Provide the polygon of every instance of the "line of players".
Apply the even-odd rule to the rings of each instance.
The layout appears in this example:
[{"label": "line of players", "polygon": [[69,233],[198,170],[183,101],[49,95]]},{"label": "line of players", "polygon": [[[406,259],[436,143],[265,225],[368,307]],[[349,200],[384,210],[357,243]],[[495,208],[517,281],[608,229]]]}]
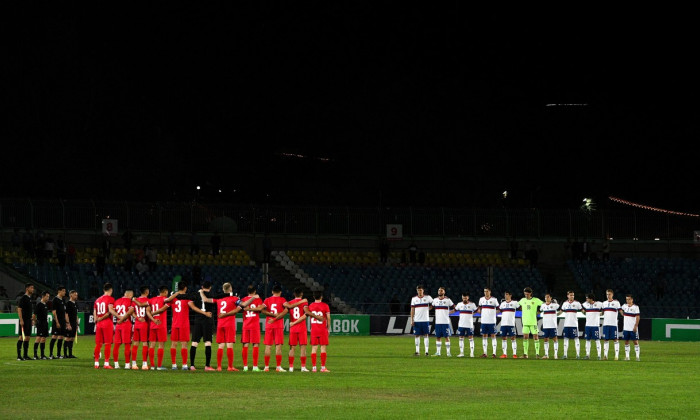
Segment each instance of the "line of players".
[{"label": "line of players", "polygon": [[[309,304],[300,288],[294,290],[295,298],[288,302],[281,294],[281,286],[275,285],[272,289],[272,295],[263,301],[257,293],[255,286],[248,286],[248,295],[242,298],[235,296],[230,283],[225,283],[222,288],[223,293],[213,298],[206,295],[203,289],[189,293],[186,281],[180,281],[177,286],[178,290],[170,295],[167,286],[159,287],[158,295],[149,298],[149,288],[145,286],[140,287],[140,296],[134,297],[133,290],[126,290],[123,297],[115,300],[112,296],[113,287],[109,282],[103,286],[104,294],[95,301],[93,313],[96,326],[94,357],[94,368],[99,369],[103,346],[104,350],[103,369],[119,369],[120,347],[124,345],[125,369],[140,370],[137,365],[138,349],[141,348],[142,370],[168,370],[162,366],[167,338],[167,309],[171,310],[172,315],[170,356],[173,370],[177,370],[177,347],[179,343],[182,370],[196,370],[195,366],[187,364],[187,345],[190,340],[190,310],[211,319],[213,314],[194,305],[195,300],[216,305],[217,368],[206,366],[204,371],[221,371],[224,351],[228,362],[227,371],[235,371],[233,346],[236,341],[236,313],[243,312],[242,351],[243,371],[248,371],[248,351],[252,348],[252,371],[270,371],[271,348],[275,348],[276,372],[287,372],[282,366],[282,347],[284,340],[284,316],[290,314],[289,353],[289,372],[294,371],[295,348],[299,347],[302,372],[308,372],[306,365],[306,348],[309,341],[305,319],[310,318],[311,330],[310,335],[312,372],[316,372],[317,354],[320,353],[320,372],[331,372],[326,367],[327,350],[330,327],[330,309],[323,299],[322,291],[314,292],[314,302]],[[261,332],[260,314],[266,315],[264,369],[258,367]],[[212,342],[212,330],[203,333],[205,341]],[[192,334],[194,345],[196,336],[202,337],[202,331]],[[110,356],[114,362],[110,366]]]},{"label": "line of players", "polygon": [[[40,360],[77,358],[73,354],[73,348],[78,328],[78,310],[77,306],[78,292],[72,289],[68,294],[70,299],[65,302],[66,288],[61,285],[57,287],[57,294],[53,299],[49,310],[50,293],[46,291],[41,293],[35,308],[32,308],[32,296],[35,291],[34,285],[27,283],[25,287],[25,294],[20,297],[17,311],[21,331],[17,346],[17,360]],[[36,326],[36,335],[33,348],[34,356],[29,358],[28,352],[30,339],[32,331],[32,326]],[[52,316],[52,322],[51,337],[48,358],[45,354],[46,341],[49,336],[49,326],[48,317],[50,312]],[[58,352],[54,355],[54,346]]]},{"label": "line of players", "polygon": [[[532,295],[532,288],[524,288],[524,297],[518,301],[512,300],[511,292],[505,292],[503,301],[499,304],[498,299],[492,296],[490,288],[484,288],[484,296],[480,298],[478,305],[470,301],[468,293],[462,293],[462,301],[455,305],[445,294],[445,288],[439,287],[437,299],[425,294],[423,286],[419,284],[416,295],[411,300],[411,324],[413,328],[415,344],[415,356],[420,356],[420,339],[423,338],[425,355],[429,355],[429,310],[434,309],[435,318],[436,356],[440,356],[443,344],[446,349],[446,356],[451,357],[450,328],[450,314],[459,313],[458,331],[460,354],[456,357],[464,357],[465,337],[469,340],[470,357],[474,357],[474,314],[480,313],[482,343],[483,351],[481,358],[488,358],[488,338],[491,338],[492,358],[497,358],[497,314],[501,315],[502,354],[500,358],[508,358],[508,341],[510,337],[513,358],[518,358],[515,324],[515,313],[518,308],[522,310],[523,333],[523,358],[529,358],[529,334],[533,335],[536,359],[550,359],[549,339],[553,341],[553,358],[558,359],[559,347],[557,331],[557,316],[564,313],[564,327],[562,335],[564,340],[562,360],[568,358],[569,341],[574,340],[576,359],[580,359],[580,346],[577,315],[579,311],[586,315],[584,334],[586,343],[584,359],[590,359],[591,341],[595,341],[598,360],[608,360],[610,339],[614,341],[614,360],[619,360],[618,313],[623,316],[623,338],[625,342],[625,360],[630,360],[630,341],[634,342],[636,359],[640,361],[640,352],[638,330],[640,311],[631,294],[626,294],[626,302],[623,306],[616,300],[612,288],[606,291],[606,301],[596,301],[594,294],[587,294],[586,301],[582,304],[575,300],[573,291],[567,291],[567,300],[560,305],[547,292],[544,302]],[[540,346],[537,319],[538,312],[542,319],[542,336],[544,340],[544,355],[540,357]],[[603,318],[603,330],[604,349],[601,353],[600,330],[601,313]]]}]

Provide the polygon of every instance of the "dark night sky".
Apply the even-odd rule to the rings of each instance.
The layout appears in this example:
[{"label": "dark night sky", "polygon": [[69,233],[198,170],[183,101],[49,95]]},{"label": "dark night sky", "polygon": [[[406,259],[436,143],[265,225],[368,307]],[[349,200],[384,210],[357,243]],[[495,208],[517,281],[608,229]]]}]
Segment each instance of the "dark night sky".
[{"label": "dark night sky", "polygon": [[[509,207],[576,208],[583,197],[592,196],[603,206],[608,195],[679,211],[700,211],[700,201],[694,182],[698,123],[695,101],[698,93],[693,24],[684,12],[586,10],[477,12],[462,2],[418,6],[359,1],[355,2],[289,2],[163,3],[131,6],[57,5],[34,7],[29,2],[3,6],[10,21],[3,70],[6,123],[1,134],[6,142],[2,172],[3,197],[90,198],[125,200],[190,200],[201,184],[200,199],[212,201],[325,205],[386,205],[495,207],[502,205],[501,191],[509,190]],[[587,104],[583,106],[551,106],[547,104]]]}]

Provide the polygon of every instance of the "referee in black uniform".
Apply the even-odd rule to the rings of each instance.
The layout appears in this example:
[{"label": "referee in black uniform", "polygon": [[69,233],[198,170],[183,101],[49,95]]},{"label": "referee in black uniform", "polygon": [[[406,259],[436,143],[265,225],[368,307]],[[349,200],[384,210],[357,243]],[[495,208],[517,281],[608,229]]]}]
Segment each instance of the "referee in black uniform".
[{"label": "referee in black uniform", "polygon": [[[66,293],[66,288],[60,284],[57,288],[57,294],[52,301],[53,325],[52,334],[49,349],[49,359],[62,359],[61,351],[66,329],[67,317],[65,307],[65,303],[63,299]],[[54,345],[57,344],[57,352],[55,358],[53,355]]]},{"label": "referee in black uniform", "polygon": [[25,286],[25,294],[19,298],[17,311],[20,325],[20,335],[17,344],[17,360],[31,360],[28,356],[29,341],[31,336],[33,319],[32,314],[32,305],[31,298],[34,293],[34,285],[27,283]]},{"label": "referee in black uniform", "polygon": [[[200,341],[203,340],[205,345],[205,370],[212,370],[210,365],[211,357],[211,348],[213,335],[214,315],[210,318],[195,312],[194,315],[194,326],[192,330],[192,341],[190,351],[190,366],[195,367],[195,357],[197,348]],[[216,305],[212,303],[203,303],[198,293],[193,303],[199,308],[206,312],[216,314]],[[211,298],[211,289],[212,285],[209,280],[205,280],[202,284],[202,289],[206,297]]]},{"label": "referee in black uniform", "polygon": [[69,299],[65,305],[68,322],[66,327],[64,347],[64,358],[77,358],[73,354],[73,350],[74,340],[77,334],[78,328],[78,310],[77,306],[78,292],[72,289],[69,293]]},{"label": "referee in black uniform", "polygon": [[45,353],[45,343],[46,339],[49,335],[48,316],[48,302],[50,295],[48,291],[43,291],[40,300],[36,305],[34,317],[34,321],[37,331],[33,349],[34,351],[34,360],[39,360],[37,351],[40,346],[41,352],[41,360],[47,360]]}]

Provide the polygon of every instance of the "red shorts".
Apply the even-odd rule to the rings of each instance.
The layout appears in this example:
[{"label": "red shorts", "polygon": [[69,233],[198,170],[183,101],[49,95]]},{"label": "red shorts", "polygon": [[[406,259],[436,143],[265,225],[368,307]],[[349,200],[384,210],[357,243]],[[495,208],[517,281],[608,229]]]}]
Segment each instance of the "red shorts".
[{"label": "red shorts", "polygon": [[114,335],[114,344],[131,344],[131,339],[132,333],[130,324],[125,323],[117,325]]},{"label": "red shorts", "polygon": [[311,338],[311,345],[329,345],[328,334],[327,332],[324,333],[315,333],[317,334],[312,333]]},{"label": "red shorts", "polygon": [[217,327],[216,336],[216,342],[220,344],[225,343],[236,343],[236,329],[235,325],[232,326]]},{"label": "red shorts", "polygon": [[244,328],[242,334],[242,343],[246,343],[259,344],[260,342],[260,330],[259,328],[253,329],[248,329]]},{"label": "red shorts", "polygon": [[284,343],[284,328],[269,328],[265,330],[264,345],[280,345]]},{"label": "red shorts", "polygon": [[304,329],[303,331],[295,332],[290,332],[289,335],[289,344],[290,346],[301,345],[307,345],[307,337],[308,335],[306,330]]},{"label": "red shorts", "polygon": [[96,336],[95,341],[105,344],[113,344],[114,329],[113,324],[101,326],[99,324],[96,329]]},{"label": "red shorts", "polygon": [[153,342],[166,342],[167,340],[167,329],[165,328],[151,328],[149,331],[148,341]]},{"label": "red shorts", "polygon": [[149,338],[149,328],[147,323],[140,323],[134,325],[133,338],[133,342],[147,342]]},{"label": "red shorts", "polygon": [[190,341],[190,329],[189,325],[185,327],[171,327],[171,334],[170,338],[172,342],[181,342]]}]

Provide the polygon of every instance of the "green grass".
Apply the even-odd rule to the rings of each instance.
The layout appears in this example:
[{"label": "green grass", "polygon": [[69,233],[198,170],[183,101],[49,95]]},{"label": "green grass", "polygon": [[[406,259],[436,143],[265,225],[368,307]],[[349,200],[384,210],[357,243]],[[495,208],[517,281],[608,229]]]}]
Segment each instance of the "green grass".
[{"label": "green grass", "polygon": [[[74,350],[79,359],[16,362],[16,338],[0,338],[2,384],[0,391],[0,418],[140,418],[231,418],[245,416],[260,418],[332,419],[351,418],[397,419],[434,418],[621,418],[699,418],[698,378],[700,373],[700,342],[641,342],[642,362],[566,360],[452,358],[414,357],[413,336],[331,337],[327,363],[330,374],[298,372],[299,362],[298,353],[295,364],[298,371],[291,373],[203,372],[204,352],[201,343],[197,355],[198,372],[158,371],[94,370],[92,356],[95,336],[81,336]],[[235,366],[241,368],[240,343],[235,344]],[[163,366],[170,366],[170,355],[167,346]],[[453,354],[458,353],[457,338],[452,338]],[[475,342],[477,355],[481,353],[481,341],[480,337]],[[282,365],[287,368],[286,345]],[[211,364],[217,363],[214,349]],[[264,361],[261,347],[260,364]],[[435,340],[431,337],[432,353]]]}]

